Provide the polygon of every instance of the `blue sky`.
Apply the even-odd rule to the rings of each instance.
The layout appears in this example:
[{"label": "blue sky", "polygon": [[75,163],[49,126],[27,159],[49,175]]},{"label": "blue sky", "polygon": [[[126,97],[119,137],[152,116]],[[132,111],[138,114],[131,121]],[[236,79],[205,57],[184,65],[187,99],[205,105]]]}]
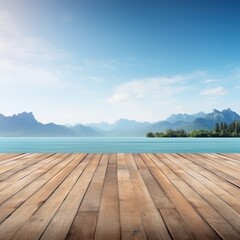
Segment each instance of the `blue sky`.
[{"label": "blue sky", "polygon": [[32,111],[41,122],[72,123],[84,123],[105,121],[112,122],[120,118],[135,119],[141,121],[156,121],[164,119],[172,113],[195,113],[199,111],[210,112],[213,108],[222,109],[229,107],[240,113],[239,95],[240,87],[240,2],[233,0],[164,0],[128,0],[115,1],[105,0],[50,0],[12,0],[0,1],[0,112],[7,115],[24,111]]}]

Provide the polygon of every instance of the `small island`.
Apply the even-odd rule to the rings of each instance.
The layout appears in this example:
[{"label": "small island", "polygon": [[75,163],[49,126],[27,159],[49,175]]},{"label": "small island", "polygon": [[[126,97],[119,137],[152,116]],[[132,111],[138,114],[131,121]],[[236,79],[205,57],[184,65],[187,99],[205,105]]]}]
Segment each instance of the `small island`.
[{"label": "small island", "polygon": [[156,137],[160,138],[161,137],[240,137],[240,123],[239,121],[235,121],[227,125],[225,122],[217,123],[216,124],[214,129],[212,130],[194,130],[190,132],[185,131],[184,129],[180,129],[176,130],[169,129],[164,132],[157,132],[155,133],[151,132],[147,133],[147,137],[151,138]]}]

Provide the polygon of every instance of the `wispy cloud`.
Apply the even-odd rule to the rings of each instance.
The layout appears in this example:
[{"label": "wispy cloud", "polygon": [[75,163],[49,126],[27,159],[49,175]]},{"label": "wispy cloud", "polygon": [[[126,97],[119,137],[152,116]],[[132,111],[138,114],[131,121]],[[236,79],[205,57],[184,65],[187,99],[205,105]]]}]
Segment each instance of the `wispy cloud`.
[{"label": "wispy cloud", "polygon": [[[19,31],[19,27],[18,26],[12,18],[8,11],[4,10],[0,10],[0,27],[1,31],[4,31],[8,33],[8,34],[15,33]],[[7,27],[11,26],[11,29],[10,29]]]},{"label": "wispy cloud", "polygon": [[174,112],[178,111],[180,105],[185,104],[181,96],[187,94],[191,93],[195,80],[203,73],[194,72],[196,73],[182,74],[167,77],[165,76],[137,79],[121,84],[117,85],[114,90],[112,94],[108,97],[107,101],[111,107],[116,109],[122,117],[126,117],[134,119],[138,119],[144,121],[146,120],[151,121],[154,119],[162,119],[167,116]]},{"label": "wispy cloud", "polygon": [[63,50],[55,48],[49,42],[44,39],[37,37],[31,36],[24,32],[24,30],[20,28],[11,16],[7,11],[0,11],[0,51],[1,57],[9,57],[22,60],[31,58],[31,61],[38,60],[36,61],[44,60],[42,61],[51,60],[57,60],[65,58],[70,54]]},{"label": "wispy cloud", "polygon": [[[227,94],[230,91],[235,87],[231,85],[226,85],[225,79],[228,79],[229,72],[225,74],[225,78],[215,78],[214,75],[208,72],[203,72],[193,72],[165,77],[163,76],[133,80],[117,85],[110,96],[107,98],[108,104],[123,112],[128,111],[129,115],[136,116],[140,119],[163,119],[174,112],[175,113],[182,112],[195,113],[199,111],[210,111],[215,108],[231,107],[231,104],[226,104],[226,98],[233,98]],[[225,98],[221,98],[224,94]]]},{"label": "wispy cloud", "polygon": [[112,104],[130,101],[134,101],[144,99],[151,99],[155,98],[155,100],[170,97],[183,92],[189,90],[191,84],[189,81],[199,77],[199,73],[198,72],[192,73],[184,75],[176,75],[169,77],[157,77],[134,80],[118,85],[115,89],[112,95],[108,98],[108,102]]},{"label": "wispy cloud", "polygon": [[122,59],[116,59],[112,58],[114,59],[85,59],[83,62],[84,65],[86,69],[97,70],[109,71],[113,71],[118,69],[122,67],[130,67],[135,66],[136,62],[135,63],[136,59],[132,58]]},{"label": "wispy cloud", "polygon": [[52,85],[59,84],[61,76],[58,72],[57,67],[54,67],[56,61],[67,58],[70,55],[66,51],[53,47],[50,43],[43,39],[30,36],[21,29],[7,11],[0,11],[0,72],[1,76],[0,80],[1,84],[8,85],[16,85],[20,84],[29,85]]},{"label": "wispy cloud", "polygon": [[217,96],[221,96],[226,94],[227,93],[226,89],[221,86],[217,86],[219,87],[210,88],[206,89],[200,93],[202,94],[202,95],[214,97]]},{"label": "wispy cloud", "polygon": [[213,84],[214,82],[214,84],[218,82],[218,79],[207,79],[203,81],[204,83],[209,84]]},{"label": "wispy cloud", "polygon": [[130,96],[128,92],[125,92],[121,90],[117,90],[113,95],[114,96],[109,97],[108,102],[110,103],[114,103],[125,102],[129,100],[130,100]]}]

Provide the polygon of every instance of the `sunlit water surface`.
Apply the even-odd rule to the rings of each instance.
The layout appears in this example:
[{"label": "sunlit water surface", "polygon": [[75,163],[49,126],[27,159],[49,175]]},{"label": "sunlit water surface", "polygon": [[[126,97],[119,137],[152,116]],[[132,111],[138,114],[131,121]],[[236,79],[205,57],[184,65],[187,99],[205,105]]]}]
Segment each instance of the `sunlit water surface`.
[{"label": "sunlit water surface", "polygon": [[5,138],[3,136],[0,140],[0,153],[24,153],[26,152],[31,153],[35,152],[40,153],[50,153],[54,152],[69,153],[79,152],[90,153],[140,153],[144,152],[151,153],[189,153],[202,152],[209,153],[213,152],[230,153],[240,153],[240,138],[144,138],[146,137],[138,138],[115,138],[88,137],[90,138],[83,137],[79,138],[73,137],[20,137]]}]

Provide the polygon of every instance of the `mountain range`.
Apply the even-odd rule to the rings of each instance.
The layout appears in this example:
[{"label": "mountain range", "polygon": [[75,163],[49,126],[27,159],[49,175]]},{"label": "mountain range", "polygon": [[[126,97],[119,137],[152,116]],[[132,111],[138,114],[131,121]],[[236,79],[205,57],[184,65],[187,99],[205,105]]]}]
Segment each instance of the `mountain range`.
[{"label": "mountain range", "polygon": [[93,123],[84,125],[82,124],[78,124],[74,126],[66,126],[53,123],[43,124],[37,121],[31,112],[27,113],[25,112],[8,116],[0,115],[0,137],[27,137],[31,136],[46,137],[109,137],[137,137],[144,136],[149,132],[162,132],[168,129],[183,129],[187,131],[198,130],[202,129],[207,130],[212,130],[216,123],[224,122],[228,124],[234,121],[240,121],[240,115],[229,108],[221,111],[215,109],[210,113],[201,112],[194,114],[173,114],[165,120],[153,123],[147,122],[138,122],[134,120],[122,119],[117,120],[115,123],[111,124],[105,122],[99,123]]}]

